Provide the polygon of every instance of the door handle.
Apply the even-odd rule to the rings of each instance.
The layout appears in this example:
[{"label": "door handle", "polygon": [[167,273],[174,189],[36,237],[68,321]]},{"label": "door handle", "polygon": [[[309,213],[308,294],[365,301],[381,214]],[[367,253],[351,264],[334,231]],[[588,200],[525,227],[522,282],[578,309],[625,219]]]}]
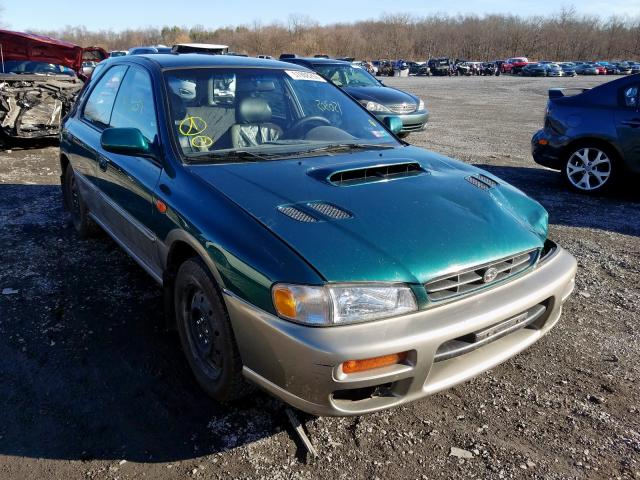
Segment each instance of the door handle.
[{"label": "door handle", "polygon": [[101,155],[99,155],[98,158],[98,165],[101,171],[106,171],[108,167],[108,159],[105,157]]}]

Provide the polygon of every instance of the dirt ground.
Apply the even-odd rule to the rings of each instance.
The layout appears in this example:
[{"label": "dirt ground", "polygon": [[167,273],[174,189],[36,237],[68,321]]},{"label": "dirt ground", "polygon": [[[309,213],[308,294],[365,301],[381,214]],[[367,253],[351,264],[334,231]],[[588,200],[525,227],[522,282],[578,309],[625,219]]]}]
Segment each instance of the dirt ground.
[{"label": "dirt ground", "polygon": [[[559,85],[594,86],[606,78],[526,79],[503,76],[488,78],[420,78],[390,79],[385,82],[421,95],[432,113],[428,130],[410,137],[410,142],[484,167],[535,197],[550,211],[550,235],[576,256],[579,263],[577,287],[554,331],[527,351],[486,374],[443,393],[397,409],[358,418],[316,418],[299,414],[320,457],[310,461],[288,422],[282,405],[262,392],[234,405],[220,405],[208,399],[195,383],[180,350],[177,335],[163,331],[161,292],[154,282],[106,236],[80,242],[61,207],[56,143],[16,147],[0,154],[0,386],[0,479],[133,479],[242,478],[359,479],[640,478],[640,196],[636,187],[610,198],[590,198],[567,192],[554,172],[540,168],[530,159],[529,138],[542,123],[548,87]],[[451,455],[452,447],[467,450],[469,459]]]}]

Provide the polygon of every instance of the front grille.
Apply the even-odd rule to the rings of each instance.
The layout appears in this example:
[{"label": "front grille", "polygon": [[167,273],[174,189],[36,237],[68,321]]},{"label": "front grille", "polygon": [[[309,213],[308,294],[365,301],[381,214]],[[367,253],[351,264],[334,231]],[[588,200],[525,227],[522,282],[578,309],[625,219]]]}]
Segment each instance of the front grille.
[{"label": "front grille", "polygon": [[446,300],[458,296],[463,295],[484,287],[496,284],[527,270],[535,263],[538,255],[538,250],[532,250],[523,253],[449,275],[426,283],[425,287],[429,299],[434,302]]},{"label": "front grille", "polygon": [[343,219],[348,219],[354,217],[351,213],[336,206],[332,204],[324,202],[315,202],[313,203],[309,203],[308,206],[323,215],[330,218],[342,220]]},{"label": "front grille", "polygon": [[301,210],[295,207],[291,206],[279,206],[278,209],[281,213],[293,219],[301,222],[312,223],[317,221],[317,219]]},{"label": "front grille", "polygon": [[416,104],[408,103],[401,103],[403,104],[398,104],[388,105],[387,107],[394,113],[400,113],[398,114],[407,113],[411,113],[417,110],[417,106]]}]

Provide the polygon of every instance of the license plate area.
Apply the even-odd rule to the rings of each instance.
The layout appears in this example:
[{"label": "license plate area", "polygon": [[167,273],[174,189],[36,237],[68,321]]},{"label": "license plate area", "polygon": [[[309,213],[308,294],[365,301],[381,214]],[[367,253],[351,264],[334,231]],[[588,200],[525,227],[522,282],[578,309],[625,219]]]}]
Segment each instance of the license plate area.
[{"label": "license plate area", "polygon": [[548,307],[548,302],[544,302],[534,306],[523,312],[507,319],[485,328],[448,341],[442,344],[437,350],[434,361],[438,362],[459,356],[474,350],[480,347],[505,336],[517,330],[530,326],[541,319],[547,311]]}]

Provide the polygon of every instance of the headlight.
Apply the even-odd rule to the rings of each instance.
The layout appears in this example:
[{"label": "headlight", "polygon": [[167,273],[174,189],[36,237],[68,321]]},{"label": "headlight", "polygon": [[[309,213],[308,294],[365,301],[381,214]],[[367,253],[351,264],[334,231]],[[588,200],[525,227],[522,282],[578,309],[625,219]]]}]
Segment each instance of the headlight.
[{"label": "headlight", "polygon": [[419,102],[418,110],[424,110],[425,106],[425,104],[423,100],[421,98]]},{"label": "headlight", "polygon": [[275,309],[280,317],[303,324],[318,326],[330,326],[363,322],[396,316],[412,312],[417,310],[417,305],[415,297],[410,287],[405,285],[359,284],[315,286],[308,286],[284,284],[275,284],[272,290],[272,296]]},{"label": "headlight", "polygon": [[376,102],[363,100],[360,103],[368,110],[372,112],[390,112],[390,110],[385,106]]}]

